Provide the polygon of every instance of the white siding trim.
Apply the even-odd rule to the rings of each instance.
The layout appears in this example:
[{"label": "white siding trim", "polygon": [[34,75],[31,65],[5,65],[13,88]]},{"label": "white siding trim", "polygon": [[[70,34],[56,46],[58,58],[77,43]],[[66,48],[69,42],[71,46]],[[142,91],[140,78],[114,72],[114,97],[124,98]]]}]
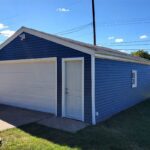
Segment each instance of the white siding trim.
[{"label": "white siding trim", "polygon": [[77,58],[62,58],[62,117],[65,117],[65,62],[68,61],[75,61],[79,60],[82,61],[82,120],[84,123],[84,58],[83,57],[79,57]]},{"label": "white siding trim", "polygon": [[65,117],[65,108],[64,110],[65,106],[65,61],[66,60],[62,59],[62,117]]},{"label": "white siding trim", "polygon": [[57,116],[58,115],[57,113],[58,101],[57,92],[58,88],[57,90],[58,85],[57,87],[58,82],[57,77],[58,77],[57,68],[57,64],[58,66],[57,61],[57,56],[55,59],[55,70],[56,74],[55,83],[56,83],[55,88],[55,100],[56,98],[55,106],[56,104],[55,109],[55,115]]},{"label": "white siding trim", "polygon": [[29,59],[25,59],[11,60],[4,60],[0,61],[0,64],[10,64],[13,63],[11,64],[18,63],[29,63],[42,62],[56,61],[57,61],[57,58],[55,57],[50,57],[46,58],[41,58]]},{"label": "white siding trim", "polygon": [[91,56],[91,80],[92,84],[91,89],[92,87],[91,91],[92,89],[92,124],[95,125],[96,123],[96,117],[95,112],[96,114],[95,109],[95,56]]},{"label": "white siding trim", "polygon": [[97,58],[106,59],[119,61],[128,62],[136,63],[143,64],[150,65],[150,61],[146,61],[145,59],[145,61],[141,61],[132,59],[123,58],[115,56],[104,55],[100,54],[95,54],[96,59]]}]

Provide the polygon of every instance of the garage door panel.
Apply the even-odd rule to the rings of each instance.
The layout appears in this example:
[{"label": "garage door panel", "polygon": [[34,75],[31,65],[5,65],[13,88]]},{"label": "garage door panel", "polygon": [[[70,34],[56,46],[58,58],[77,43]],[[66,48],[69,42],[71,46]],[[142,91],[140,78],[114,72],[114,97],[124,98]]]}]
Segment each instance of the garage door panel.
[{"label": "garage door panel", "polygon": [[[44,105],[40,105],[42,104],[38,102],[36,102],[36,105],[34,102],[30,101],[27,101],[25,98],[26,102],[27,103],[22,103],[19,98],[17,99],[14,100],[16,101],[11,101],[13,100],[11,99],[15,97],[10,97],[11,98],[5,97],[4,96],[5,100],[2,99],[2,102],[7,105],[11,105],[17,107],[25,108],[33,110],[35,110],[39,111],[52,113],[55,112],[55,107],[50,106],[48,106],[52,104],[50,103],[48,103],[49,102],[47,99],[47,103],[48,104]],[[48,110],[51,109],[51,111],[46,111],[44,110]],[[34,109],[33,107],[34,104]],[[30,98],[29,96],[28,98]]]},{"label": "garage door panel", "polygon": [[16,99],[16,95],[13,95],[9,97],[7,96],[1,97],[1,103],[9,105],[16,106],[29,109],[40,111],[52,113],[55,113],[55,106],[54,108],[55,103],[50,102],[49,99],[46,99],[42,97],[38,97],[36,98],[36,102],[34,102],[35,97],[30,95],[31,96],[28,96],[24,98],[21,98],[23,97],[17,95],[17,97]]},{"label": "garage door panel", "polygon": [[0,64],[0,103],[8,104],[25,108],[27,108],[41,111],[55,113],[56,111],[56,81],[56,72],[55,67],[56,69],[55,63],[54,61],[51,61],[47,62],[40,62],[30,63],[4,64]]},{"label": "garage door panel", "polygon": [[[32,85],[29,89],[29,87],[20,87],[20,89],[18,88],[13,88],[13,86],[5,86],[1,89],[0,90],[0,96],[5,94],[6,93],[8,95],[20,95],[24,97],[31,95],[35,96],[36,97],[42,96],[46,98],[46,97],[50,98],[48,97],[54,97],[55,95],[55,89],[51,88],[48,86],[45,87],[47,88],[39,87],[32,87]],[[19,86],[18,84],[17,86]],[[14,89],[11,89],[12,88]]]},{"label": "garage door panel", "polygon": [[54,89],[53,92],[54,94],[51,94],[51,95],[47,92],[39,90],[38,92],[36,91],[28,91],[30,90],[23,92],[25,91],[19,91],[19,94],[17,91],[13,91],[12,93],[12,91],[6,92],[4,90],[3,94],[1,91],[0,95],[0,99],[2,96],[8,97],[6,96],[17,97],[24,99],[22,98],[27,99],[29,96],[34,98],[35,99],[39,98],[44,99],[56,99],[54,98],[55,94],[55,93]]},{"label": "garage door panel", "polygon": [[[0,71],[0,75],[1,79],[2,79],[4,80],[0,80],[0,83],[5,85],[9,84],[7,85],[10,85],[10,83],[24,85],[30,85],[30,84],[34,86],[34,85],[36,86],[40,85],[38,86],[42,86],[44,83],[44,87],[46,85],[48,86],[55,85],[55,77],[53,76],[48,77],[51,79],[45,79],[47,78],[43,75],[39,76],[39,78],[36,77],[32,74],[23,74],[23,72],[21,76],[21,74],[10,73],[2,75]],[[46,73],[44,74],[54,74],[50,72]],[[23,83],[22,81],[24,80],[27,81]],[[9,75],[11,74],[11,76]],[[37,73],[38,75],[38,72]],[[41,79],[42,78],[44,79]]]}]

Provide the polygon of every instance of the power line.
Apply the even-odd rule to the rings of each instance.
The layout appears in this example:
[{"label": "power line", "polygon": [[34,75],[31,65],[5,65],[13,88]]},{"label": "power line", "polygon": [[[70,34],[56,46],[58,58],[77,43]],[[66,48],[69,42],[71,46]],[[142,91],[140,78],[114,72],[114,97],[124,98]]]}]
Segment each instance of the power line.
[{"label": "power line", "polygon": [[[136,41],[132,41],[122,42],[119,44],[124,44],[133,43],[137,43],[150,42],[150,40],[141,40],[143,41],[138,40]],[[114,45],[119,43],[112,43],[110,44],[114,44]]]},{"label": "power line", "polygon": [[[92,25],[92,23],[88,23],[88,24],[83,25],[73,28],[63,31],[55,33],[57,35],[65,35],[75,33],[80,31]],[[150,18],[148,22],[143,22],[142,18],[140,21],[139,19],[137,23],[137,20],[136,22],[132,22],[120,23],[122,22],[118,23],[109,23],[111,24],[107,23],[108,24],[104,23],[99,23],[99,26],[97,27],[104,26],[111,26],[126,25],[134,24],[145,23],[150,23]],[[130,42],[127,43],[138,42],[144,42],[142,41],[132,41]],[[126,43],[128,42],[123,42]]]},{"label": "power line", "polygon": [[[106,23],[108,22],[104,23],[99,23],[101,22],[98,23],[100,27],[101,26],[111,26],[126,25],[134,24],[145,23],[150,23],[150,18],[133,18],[135,19],[131,19],[127,21],[117,22],[114,21],[114,23]],[[91,23],[90,21],[90,23],[83,25],[73,28],[63,31],[55,33],[56,34],[61,35],[70,34],[76,32],[78,32],[89,26],[91,26],[93,22]],[[134,41],[137,42],[139,41]]]},{"label": "power line", "polygon": [[[149,41],[150,43],[150,40],[144,40],[140,41],[142,40],[139,40],[135,41],[130,41],[118,43],[113,42],[115,43],[99,43],[99,45],[103,44],[101,45],[115,46],[135,46],[136,45],[141,46],[146,45],[150,45]],[[144,42],[144,43],[143,44],[143,42]]]},{"label": "power line", "polygon": [[13,16],[0,19],[0,22],[9,20],[14,19],[16,19],[14,18],[20,15],[17,14]]},{"label": "power line", "polygon": [[115,21],[115,20],[110,23],[108,22],[98,22],[99,26],[105,26],[103,27],[112,26],[116,26],[125,25],[140,24],[147,24],[148,23],[149,25],[150,22],[150,18],[138,18],[134,19],[126,20],[119,21]]},{"label": "power line", "polygon": [[114,22],[115,21],[125,22],[134,21],[138,21],[149,20],[150,19],[150,15],[149,17],[145,17],[139,18],[140,17],[136,18],[138,17],[134,18],[130,18],[126,20],[124,19],[121,20],[121,19],[116,20],[118,19],[114,20],[110,20]]},{"label": "power line", "polygon": [[122,44],[118,44],[114,45],[110,44],[109,46],[147,46],[145,45],[150,46],[150,44],[127,44],[129,45]]},{"label": "power line", "polygon": [[[114,49],[117,50],[128,50],[126,51],[130,50],[134,50],[132,51],[138,50],[142,50],[140,49],[142,48],[137,48],[133,49]],[[145,48],[142,49],[143,50],[150,50],[150,47],[149,49]]]},{"label": "power line", "polygon": [[63,31],[55,33],[57,35],[64,35],[73,33],[78,32],[92,25],[92,23],[87,23],[89,24],[86,24],[76,27]]},{"label": "power line", "polygon": [[139,24],[137,25],[142,24],[150,24],[150,20],[148,21],[144,21],[140,22],[142,21],[138,22],[134,22],[122,23],[114,23],[110,24],[112,23],[108,24],[105,24],[99,23],[99,26],[98,27],[102,26],[100,27],[105,27],[118,26],[128,25],[132,25]]}]

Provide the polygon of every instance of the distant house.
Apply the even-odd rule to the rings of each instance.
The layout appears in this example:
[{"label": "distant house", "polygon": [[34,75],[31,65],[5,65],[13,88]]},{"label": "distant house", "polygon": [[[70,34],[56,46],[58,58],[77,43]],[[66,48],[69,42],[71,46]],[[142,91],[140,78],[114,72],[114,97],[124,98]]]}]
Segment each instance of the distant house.
[{"label": "distant house", "polygon": [[95,124],[108,118],[113,115],[138,103],[150,97],[150,61],[113,50],[107,48],[95,46],[56,36],[45,33],[24,27],[22,27],[11,37],[2,44],[0,46],[0,103],[45,112],[52,113],[57,116],[69,118],[78,120],[93,124]]}]

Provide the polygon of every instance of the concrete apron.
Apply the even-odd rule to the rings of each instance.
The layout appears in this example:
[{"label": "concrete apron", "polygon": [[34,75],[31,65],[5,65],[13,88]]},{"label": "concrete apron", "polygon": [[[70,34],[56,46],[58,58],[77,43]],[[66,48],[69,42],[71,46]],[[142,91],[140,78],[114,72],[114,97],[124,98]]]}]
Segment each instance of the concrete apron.
[{"label": "concrete apron", "polygon": [[28,109],[23,109],[15,107],[4,105],[0,105],[0,131],[3,131],[8,129],[17,127],[31,123],[36,122],[43,119],[47,118],[51,118],[53,115],[46,113],[39,112],[35,111],[27,110]]},{"label": "concrete apron", "polygon": [[36,111],[29,110],[16,107],[9,106],[0,104],[0,131],[2,131],[13,128],[17,127],[31,123],[37,123],[44,126],[61,130],[69,132],[74,133],[88,126],[88,124],[78,121],[70,119],[56,117],[53,115],[48,113],[44,113]]},{"label": "concrete apron", "polygon": [[43,125],[47,127],[53,128],[65,131],[73,133],[77,133],[76,132],[83,129],[89,125],[83,122],[78,121],[70,119],[57,117],[53,116],[54,117],[44,119],[38,122],[37,123],[41,125]]}]

